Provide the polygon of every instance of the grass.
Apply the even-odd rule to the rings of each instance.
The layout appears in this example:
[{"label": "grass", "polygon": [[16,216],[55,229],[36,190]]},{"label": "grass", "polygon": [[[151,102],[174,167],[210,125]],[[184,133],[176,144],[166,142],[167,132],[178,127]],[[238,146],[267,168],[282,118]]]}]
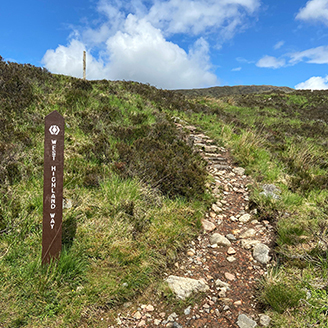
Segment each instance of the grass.
[{"label": "grass", "polygon": [[[90,82],[62,76],[56,76],[38,68],[3,62],[0,57],[0,67],[3,74],[3,83],[0,92],[0,100],[4,105],[0,110],[2,132],[0,139],[0,327],[42,327],[55,326],[62,327],[101,326],[100,313],[115,311],[125,302],[133,300],[150,286],[159,286],[162,280],[161,271],[174,263],[176,256],[201,229],[200,220],[212,200],[204,188],[207,177],[204,164],[196,154],[182,142],[184,136],[176,129],[170,117],[160,112],[169,105],[155,88],[136,83],[100,81]],[[73,205],[63,211],[63,250],[59,260],[47,266],[41,266],[43,154],[44,116],[56,109],[65,117],[64,199]],[[159,106],[154,100],[162,101]]]},{"label": "grass", "polygon": [[[172,296],[162,284],[161,270],[174,263],[176,256],[201,229],[200,220],[211,203],[211,196],[207,194],[205,186],[207,179],[204,163],[183,141],[185,136],[176,130],[171,118],[176,116],[200,127],[219,145],[227,147],[232,151],[236,164],[243,166],[256,182],[251,186],[250,209],[257,209],[257,220],[270,220],[276,228],[275,262],[272,269],[259,286],[259,296],[275,327],[326,327],[327,295],[328,143],[328,112],[326,91],[237,95],[189,98],[175,92],[162,90],[136,82],[86,81],[51,74],[41,69],[5,62],[0,58],[3,81],[0,91],[1,110],[0,121],[0,301],[0,322],[3,327],[57,327],[109,326],[99,318],[115,314],[123,303],[155,291],[164,301],[171,302]],[[73,206],[64,210],[63,235],[63,252],[59,261],[46,266],[40,265],[42,220],[43,132],[44,117],[56,108],[66,118],[64,196]],[[275,184],[281,191],[278,199],[262,195],[262,184]]]}]

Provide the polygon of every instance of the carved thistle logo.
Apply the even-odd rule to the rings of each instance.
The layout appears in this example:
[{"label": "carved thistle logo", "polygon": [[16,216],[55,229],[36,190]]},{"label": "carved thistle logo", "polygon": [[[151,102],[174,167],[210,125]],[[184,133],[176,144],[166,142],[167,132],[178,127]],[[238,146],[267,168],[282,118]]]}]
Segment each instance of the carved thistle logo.
[{"label": "carved thistle logo", "polygon": [[52,125],[51,127],[50,125],[49,131],[51,134],[52,135],[58,135],[60,131],[60,128],[56,125]]}]

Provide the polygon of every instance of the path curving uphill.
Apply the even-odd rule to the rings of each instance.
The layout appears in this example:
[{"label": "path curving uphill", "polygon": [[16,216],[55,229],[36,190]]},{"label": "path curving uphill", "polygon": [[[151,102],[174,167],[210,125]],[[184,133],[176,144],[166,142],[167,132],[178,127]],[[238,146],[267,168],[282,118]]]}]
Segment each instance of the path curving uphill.
[{"label": "path curving uphill", "polygon": [[186,307],[183,313],[179,315],[172,311],[169,305],[163,303],[157,304],[155,300],[148,300],[148,304],[138,304],[138,307],[127,311],[116,319],[117,325],[109,327],[163,327],[226,328],[230,327],[249,328],[259,326],[269,326],[270,318],[263,314],[257,303],[255,295],[258,282],[266,273],[272,257],[270,247],[273,243],[274,235],[274,230],[268,221],[259,222],[255,218],[254,211],[249,211],[249,191],[247,186],[252,184],[252,179],[244,174],[245,170],[239,167],[234,167],[232,158],[228,150],[218,146],[207,136],[195,127],[180,121],[176,124],[179,129],[188,129],[190,133],[187,141],[208,162],[207,169],[214,182],[207,187],[211,190],[216,199],[210,210],[202,221],[203,233],[199,235],[197,239],[191,242],[186,252],[180,256],[172,269],[164,273],[165,279],[172,290],[180,300],[188,297],[193,293],[201,291],[204,297],[193,306]]}]

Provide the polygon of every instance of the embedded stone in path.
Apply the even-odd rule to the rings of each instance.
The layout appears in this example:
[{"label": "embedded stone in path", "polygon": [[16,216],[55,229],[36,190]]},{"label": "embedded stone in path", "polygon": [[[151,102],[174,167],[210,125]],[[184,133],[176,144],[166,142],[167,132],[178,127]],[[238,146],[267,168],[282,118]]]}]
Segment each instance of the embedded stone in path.
[{"label": "embedded stone in path", "polygon": [[228,288],[229,290],[229,285],[230,287],[229,283],[224,282],[219,279],[218,278],[215,282],[215,285],[218,287]]},{"label": "embedded stone in path", "polygon": [[204,230],[207,231],[211,232],[212,231],[216,228],[215,224],[214,224],[211,222],[205,219],[204,218],[201,222]]},{"label": "embedded stone in path", "polygon": [[270,248],[267,245],[260,243],[256,245],[255,244],[253,251],[253,258],[263,264],[265,264],[269,262],[271,258],[269,255]]},{"label": "embedded stone in path", "polygon": [[236,279],[235,275],[227,272],[223,275],[225,275],[225,278],[231,281],[235,280]]},{"label": "embedded stone in path", "polygon": [[257,323],[253,320],[249,318],[244,314],[242,314],[238,316],[238,319],[237,324],[239,328],[253,328],[257,326]]},{"label": "embedded stone in path", "polygon": [[171,275],[166,280],[166,281],[171,289],[177,296],[178,298],[183,299],[187,298],[188,297],[193,293],[201,292],[205,292],[209,290],[209,286],[203,281],[194,279],[175,276]]},{"label": "embedded stone in path", "polygon": [[210,238],[210,241],[211,245],[217,244],[219,246],[231,246],[231,242],[225,237],[222,235],[218,233],[214,233]]},{"label": "embedded stone in path", "polygon": [[244,239],[252,237],[254,237],[256,233],[257,232],[253,229],[249,229],[247,230],[239,236],[239,238]]},{"label": "embedded stone in path", "polygon": [[245,169],[241,167],[236,167],[238,168],[234,168],[233,171],[235,173],[242,176],[243,174],[244,176],[245,170]]},{"label": "embedded stone in path", "polygon": [[215,204],[212,205],[212,209],[215,213],[219,213],[223,211],[222,210],[220,207]]},{"label": "embedded stone in path", "polygon": [[241,242],[241,246],[245,249],[249,250],[250,249],[256,245],[260,243],[260,241],[258,240],[242,239]]},{"label": "embedded stone in path", "polygon": [[250,221],[251,219],[251,215],[249,214],[245,214],[243,215],[239,218],[239,222],[244,223],[246,223]]}]

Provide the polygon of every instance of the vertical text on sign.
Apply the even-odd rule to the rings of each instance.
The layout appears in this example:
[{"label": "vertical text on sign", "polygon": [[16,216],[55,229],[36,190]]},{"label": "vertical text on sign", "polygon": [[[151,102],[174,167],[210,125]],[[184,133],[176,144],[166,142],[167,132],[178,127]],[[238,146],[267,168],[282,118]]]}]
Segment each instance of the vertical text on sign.
[{"label": "vertical text on sign", "polygon": [[62,208],[63,186],[63,171],[64,149],[64,119],[56,110],[47,116],[45,120],[44,162],[44,179],[43,202],[43,224],[42,247],[42,263],[49,263],[52,258],[56,258],[59,256],[61,249],[62,227]]}]

